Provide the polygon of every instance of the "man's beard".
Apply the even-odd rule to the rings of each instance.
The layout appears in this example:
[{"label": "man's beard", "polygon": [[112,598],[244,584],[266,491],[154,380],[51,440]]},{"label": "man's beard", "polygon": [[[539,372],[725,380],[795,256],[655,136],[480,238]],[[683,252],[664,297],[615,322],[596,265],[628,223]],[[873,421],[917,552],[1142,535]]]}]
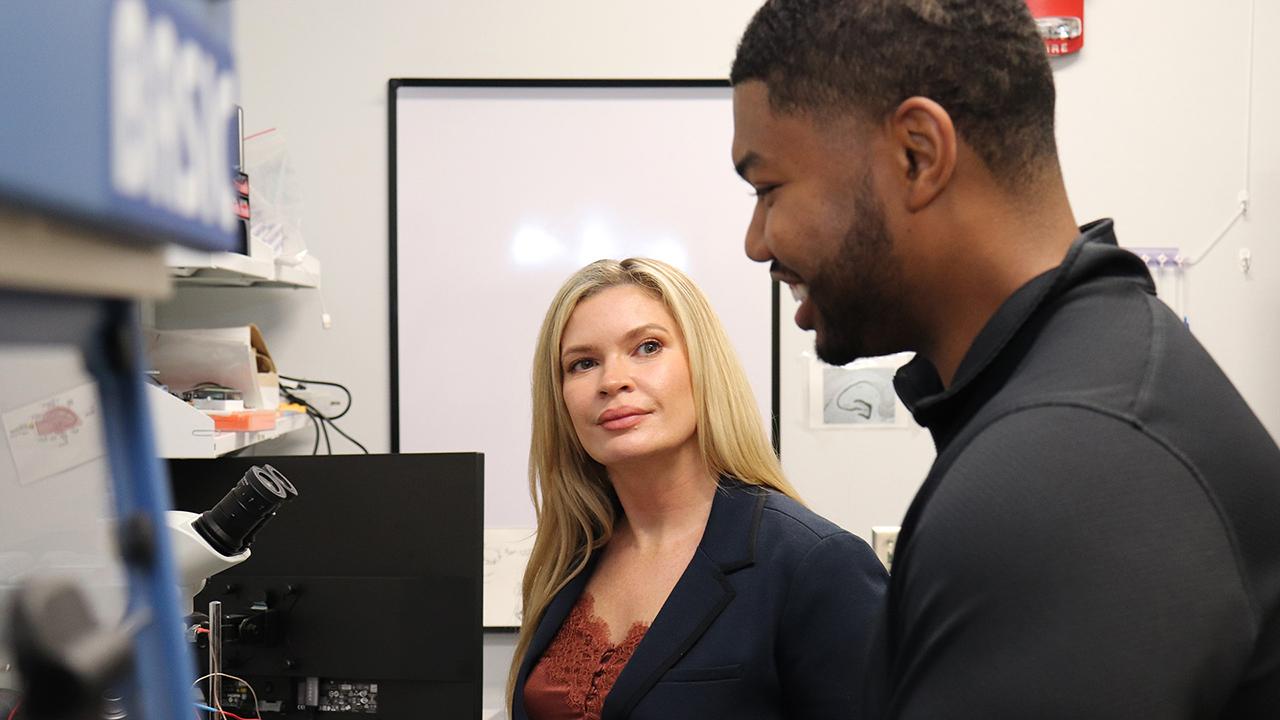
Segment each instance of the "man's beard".
[{"label": "man's beard", "polygon": [[810,279],[808,286],[816,317],[816,352],[822,360],[832,365],[843,365],[863,357],[873,357],[901,351],[900,342],[902,314],[902,277],[901,262],[893,253],[893,238],[888,227],[883,206],[874,194],[868,173],[864,178],[854,198],[854,217],[835,258],[820,275]]}]

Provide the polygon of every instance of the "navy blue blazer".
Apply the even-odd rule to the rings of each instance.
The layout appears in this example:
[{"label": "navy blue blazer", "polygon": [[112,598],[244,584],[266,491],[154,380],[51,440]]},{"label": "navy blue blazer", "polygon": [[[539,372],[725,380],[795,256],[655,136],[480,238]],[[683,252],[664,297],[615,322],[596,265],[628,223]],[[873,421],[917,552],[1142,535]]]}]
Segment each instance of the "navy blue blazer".
[{"label": "navy blue blazer", "polygon": [[[863,681],[866,643],[881,607],[888,574],[867,544],[782,494],[739,483],[724,483],[715,496],[705,532],[697,551],[606,698],[601,720],[703,720],[848,719],[859,718],[857,694]],[[524,705],[524,688],[530,672],[558,632],[593,572],[595,560],[552,599],[541,619],[518,674],[513,701],[513,720],[529,720]]]}]

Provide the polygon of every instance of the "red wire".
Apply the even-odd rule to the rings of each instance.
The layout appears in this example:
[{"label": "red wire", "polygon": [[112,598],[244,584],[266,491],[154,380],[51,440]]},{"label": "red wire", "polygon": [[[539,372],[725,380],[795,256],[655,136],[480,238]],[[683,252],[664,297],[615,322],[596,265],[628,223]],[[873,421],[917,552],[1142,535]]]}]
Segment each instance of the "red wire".
[{"label": "red wire", "polygon": [[19,701],[14,707],[8,717],[8,720],[14,720],[18,709],[22,705],[22,700]]},{"label": "red wire", "polygon": [[245,137],[245,140],[251,139],[259,136],[276,130],[274,127],[269,129],[258,132]]}]

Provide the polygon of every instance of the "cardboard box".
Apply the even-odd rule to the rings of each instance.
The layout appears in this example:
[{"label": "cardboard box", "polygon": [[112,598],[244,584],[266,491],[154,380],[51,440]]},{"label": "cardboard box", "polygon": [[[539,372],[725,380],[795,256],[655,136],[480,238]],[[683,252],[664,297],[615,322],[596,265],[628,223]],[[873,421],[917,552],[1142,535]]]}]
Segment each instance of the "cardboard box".
[{"label": "cardboard box", "polygon": [[246,408],[273,410],[279,405],[278,374],[262,335],[254,324],[242,327],[154,331],[149,348],[152,365],[158,372],[157,380],[176,395],[201,385],[211,384],[232,388],[241,391]]}]

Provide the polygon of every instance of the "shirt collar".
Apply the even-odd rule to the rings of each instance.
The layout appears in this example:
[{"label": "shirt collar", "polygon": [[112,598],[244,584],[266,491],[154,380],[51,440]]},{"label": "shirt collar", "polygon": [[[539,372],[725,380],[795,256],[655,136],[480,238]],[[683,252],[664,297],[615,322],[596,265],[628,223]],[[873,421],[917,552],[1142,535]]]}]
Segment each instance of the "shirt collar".
[{"label": "shirt collar", "polygon": [[1113,220],[1103,219],[1084,225],[1059,266],[1032,279],[1016,291],[1005,301],[980,332],[961,361],[951,387],[944,388],[936,370],[929,361],[919,356],[900,369],[895,377],[895,388],[919,424],[930,429],[939,445],[939,430],[955,413],[963,398],[969,396],[975,383],[999,357],[1010,341],[1038,310],[1070,289],[1087,281],[1108,276],[1126,277],[1141,283],[1147,291],[1154,293],[1154,284],[1144,262],[1116,244]]}]

